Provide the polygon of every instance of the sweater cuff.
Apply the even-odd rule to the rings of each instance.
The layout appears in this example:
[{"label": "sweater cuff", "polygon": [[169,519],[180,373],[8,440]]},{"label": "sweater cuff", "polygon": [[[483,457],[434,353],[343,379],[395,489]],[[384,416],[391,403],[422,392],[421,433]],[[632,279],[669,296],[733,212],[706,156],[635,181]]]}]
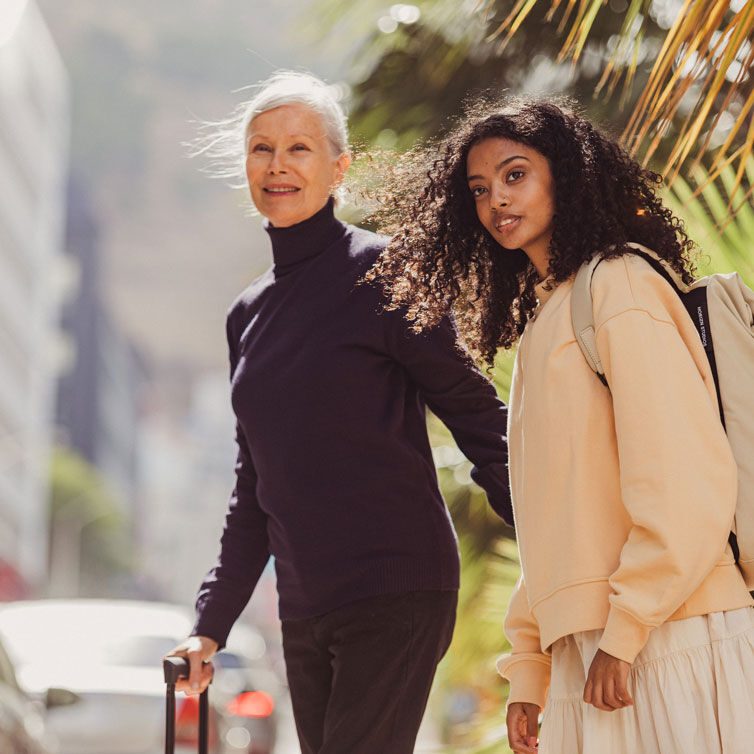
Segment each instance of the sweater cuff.
[{"label": "sweater cuff", "polygon": [[191,636],[205,636],[215,641],[218,645],[218,652],[226,646],[228,636],[236,619],[226,609],[209,601],[203,601],[197,604],[197,614],[196,621],[191,631]]},{"label": "sweater cuff", "polygon": [[499,673],[510,681],[510,689],[508,697],[508,704],[516,702],[536,704],[542,710],[546,702],[550,681],[550,673],[551,669],[549,659],[516,659],[509,655],[504,655],[498,659],[496,665]]},{"label": "sweater cuff", "polygon": [[509,526],[514,527],[514,520],[512,508],[508,467],[506,463],[494,463],[483,467],[474,466],[470,474],[473,481],[484,490],[490,505],[500,518]]},{"label": "sweater cuff", "polygon": [[602,637],[599,643],[598,648],[611,655],[628,663],[632,663],[647,641],[653,627],[642,623],[625,611],[612,604]]}]

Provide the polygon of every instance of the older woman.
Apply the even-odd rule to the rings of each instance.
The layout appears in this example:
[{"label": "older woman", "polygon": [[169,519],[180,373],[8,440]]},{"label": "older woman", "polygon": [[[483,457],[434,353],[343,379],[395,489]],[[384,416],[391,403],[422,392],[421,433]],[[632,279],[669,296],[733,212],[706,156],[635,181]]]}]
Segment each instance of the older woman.
[{"label": "older woman", "polygon": [[310,75],[279,72],[262,85],[241,118],[248,186],[272,242],[273,266],[245,290],[229,310],[227,326],[238,449],[236,477],[217,563],[199,589],[194,634],[174,651],[190,658],[192,671],[184,690],[197,693],[208,681],[201,664],[221,648],[271,555],[275,558],[284,651],[295,719],[304,754],[400,754],[412,752],[436,667],[449,645],[455,618],[460,568],[454,531],[437,484],[425,423],[425,405],[443,420],[474,465],[473,478],[483,486],[494,509],[510,522],[505,431],[506,409],[466,355],[457,350],[454,328],[449,321],[419,336],[408,329],[401,311],[384,311],[379,289],[358,284],[387,241],[334,218],[334,194],[350,164],[344,115],[326,85]]}]

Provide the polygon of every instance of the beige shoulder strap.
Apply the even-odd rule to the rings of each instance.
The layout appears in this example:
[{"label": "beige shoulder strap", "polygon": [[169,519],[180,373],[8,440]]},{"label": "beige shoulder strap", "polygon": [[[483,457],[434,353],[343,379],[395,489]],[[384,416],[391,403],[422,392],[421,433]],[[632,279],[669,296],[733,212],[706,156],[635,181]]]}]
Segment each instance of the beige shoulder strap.
[{"label": "beige shoulder strap", "polygon": [[[602,253],[598,253],[582,266],[578,271],[574,280],[571,299],[571,311],[574,334],[587,362],[603,383],[607,385],[602,364],[598,353],[596,340],[593,303],[591,291],[592,278],[596,268],[603,258]],[[667,262],[659,257],[656,253],[644,246],[636,243],[627,243],[640,254],[653,260],[661,265],[667,277],[671,279],[678,290],[685,293],[689,288]]]},{"label": "beige shoulder strap", "polygon": [[591,284],[593,273],[597,266],[602,260],[602,255],[598,254],[579,268],[574,281],[571,297],[571,312],[574,334],[587,362],[591,368],[600,378],[606,384],[603,367],[599,356],[596,343],[593,304],[591,290]]}]

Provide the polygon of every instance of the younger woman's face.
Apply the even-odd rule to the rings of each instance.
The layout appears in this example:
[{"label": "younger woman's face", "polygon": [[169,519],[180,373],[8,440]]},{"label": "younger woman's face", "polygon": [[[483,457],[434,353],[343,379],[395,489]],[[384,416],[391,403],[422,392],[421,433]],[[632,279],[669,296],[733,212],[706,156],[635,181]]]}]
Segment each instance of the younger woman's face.
[{"label": "younger woman's face", "polygon": [[522,249],[533,263],[541,278],[546,277],[549,263],[549,245],[552,235],[555,206],[554,183],[548,160],[533,148],[508,139],[495,137],[483,140],[472,147],[467,157],[467,175],[468,185],[474,199],[478,218],[495,240],[505,249]]}]

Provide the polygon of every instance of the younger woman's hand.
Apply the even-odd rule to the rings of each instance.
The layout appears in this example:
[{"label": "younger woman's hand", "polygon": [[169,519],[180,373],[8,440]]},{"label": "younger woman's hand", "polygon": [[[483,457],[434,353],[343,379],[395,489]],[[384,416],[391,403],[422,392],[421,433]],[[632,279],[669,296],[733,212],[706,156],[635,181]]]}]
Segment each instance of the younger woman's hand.
[{"label": "younger woman's hand", "polygon": [[630,664],[611,655],[601,650],[598,650],[591,664],[585,686],[583,700],[597,708],[606,711],[612,711],[626,707],[634,703],[628,689],[628,679]]},{"label": "younger woman's hand", "polygon": [[537,704],[515,702],[508,705],[507,716],[508,744],[515,754],[536,754],[538,743],[538,720],[540,709]]},{"label": "younger woman's hand", "polygon": [[190,666],[190,674],[187,680],[180,679],[176,684],[176,691],[183,691],[190,696],[203,692],[209,684],[212,677],[212,666],[207,662],[218,651],[218,644],[213,639],[203,636],[191,636],[178,645],[164,657],[170,657],[174,656],[187,658]]}]

